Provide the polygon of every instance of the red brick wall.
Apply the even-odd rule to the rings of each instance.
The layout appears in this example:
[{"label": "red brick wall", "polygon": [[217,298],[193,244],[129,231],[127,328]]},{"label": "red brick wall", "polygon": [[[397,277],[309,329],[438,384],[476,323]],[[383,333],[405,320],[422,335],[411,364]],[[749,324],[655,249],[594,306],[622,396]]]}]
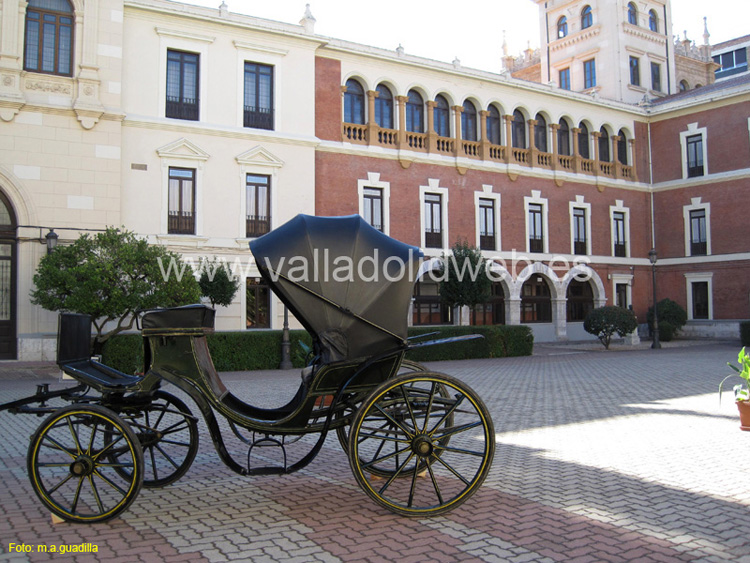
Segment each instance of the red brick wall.
[{"label": "red brick wall", "polygon": [[341,61],[316,56],[316,92],[315,105],[316,135],[320,139],[341,141],[341,117],[342,113],[340,88],[341,82]]},{"label": "red brick wall", "polygon": [[697,122],[699,128],[707,127],[707,166],[711,174],[750,167],[750,139],[748,135],[747,117],[750,113],[750,102],[739,103],[651,123],[652,156],[654,181],[658,183],[682,178],[682,158],[680,140],[680,133],[687,131],[687,124]]}]

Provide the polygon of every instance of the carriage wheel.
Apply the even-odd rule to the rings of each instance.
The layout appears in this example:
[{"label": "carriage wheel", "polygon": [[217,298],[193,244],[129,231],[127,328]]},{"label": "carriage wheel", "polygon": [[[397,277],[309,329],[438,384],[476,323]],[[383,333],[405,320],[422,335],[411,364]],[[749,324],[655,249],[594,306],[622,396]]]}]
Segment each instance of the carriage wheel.
[{"label": "carriage wheel", "polygon": [[421,372],[397,377],[378,386],[363,403],[351,426],[349,446],[349,461],[358,484],[376,502],[394,512],[409,516],[437,515],[451,510],[463,502],[477,490],[489,472],[494,454],[495,439],[492,421],[484,404],[472,389],[454,378],[433,372]]},{"label": "carriage wheel", "polygon": [[[424,366],[416,362],[410,360],[404,359],[401,363],[399,371],[399,375],[406,373],[417,372],[426,372],[429,370]],[[336,428],[337,438],[344,452],[348,454],[349,430],[349,425]],[[343,413],[337,415],[336,418],[349,417],[353,417],[361,405],[361,399],[354,403],[354,407],[347,407]]]},{"label": "carriage wheel", "polygon": [[[199,441],[198,425],[188,406],[178,398],[162,390],[157,390],[150,405],[138,411],[137,415],[126,418],[135,432],[141,444],[144,458],[144,470],[143,486],[147,488],[157,488],[171,484],[183,476],[189,469],[197,453]],[[129,468],[117,466],[116,471],[124,477],[128,477],[130,472]]]},{"label": "carriage wheel", "polygon": [[[35,492],[44,505],[56,515],[71,522],[90,523],[108,520],[123,512],[135,499],[141,487],[143,478],[143,456],[139,441],[130,427],[111,410],[95,404],[67,406],[56,411],[46,418],[31,438],[27,459],[28,474]],[[127,469],[127,476],[123,475],[121,469]],[[110,459],[114,452],[116,461]]]}]

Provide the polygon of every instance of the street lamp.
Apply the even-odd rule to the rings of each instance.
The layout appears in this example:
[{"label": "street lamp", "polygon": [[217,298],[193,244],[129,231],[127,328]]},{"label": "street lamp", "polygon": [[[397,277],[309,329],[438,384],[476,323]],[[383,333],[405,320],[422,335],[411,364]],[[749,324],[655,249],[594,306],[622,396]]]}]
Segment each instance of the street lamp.
[{"label": "street lamp", "polygon": [[658,314],[657,310],[656,287],[656,265],[658,257],[656,251],[653,247],[648,254],[650,262],[652,266],[652,281],[654,310],[653,333],[653,340],[651,348],[654,349],[660,349],[661,345],[659,339]]},{"label": "street lamp", "polygon": [[288,313],[288,309],[285,304],[283,309],[284,315],[282,336],[281,353],[282,357],[279,369],[291,369],[293,366],[290,356],[290,349],[291,347],[289,331]]},{"label": "street lamp", "polygon": [[45,241],[47,248],[47,254],[51,254],[54,250],[56,248],[59,236],[55,233],[53,228],[50,228],[49,231],[45,237]]}]

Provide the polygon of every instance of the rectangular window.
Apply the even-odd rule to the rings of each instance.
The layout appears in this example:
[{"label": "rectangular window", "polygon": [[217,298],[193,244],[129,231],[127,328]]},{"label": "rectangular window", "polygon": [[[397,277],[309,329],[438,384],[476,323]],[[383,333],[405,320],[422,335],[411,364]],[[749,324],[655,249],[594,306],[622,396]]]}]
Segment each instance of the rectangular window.
[{"label": "rectangular window", "polygon": [[747,52],[745,46],[737,50],[713,56],[713,61],[722,66],[714,72],[716,79],[723,78],[748,71],[747,57]]},{"label": "rectangular window", "polygon": [[691,256],[706,255],[707,251],[706,214],[705,209],[699,209],[690,211],[690,239],[691,243],[690,247],[691,251]]},{"label": "rectangular window", "polygon": [[540,253],[544,252],[543,214],[543,209],[541,204],[530,203],[528,206],[528,211],[529,215],[528,219],[529,231],[529,252]]},{"label": "rectangular window", "polygon": [[692,296],[692,319],[709,319],[709,306],[708,283],[707,281],[691,282]]},{"label": "rectangular window", "polygon": [[270,176],[264,175],[246,174],[246,237],[250,238],[262,236],[271,230],[270,199]]},{"label": "rectangular window", "polygon": [[[47,12],[42,3],[37,2],[35,6],[29,6],[26,13],[25,38],[24,68],[31,71],[68,76],[72,75],[72,51],[73,17],[55,11],[60,7],[48,6],[54,12]],[[65,11],[70,12],[70,8],[66,7]]]},{"label": "rectangular window", "polygon": [[636,86],[640,86],[640,79],[639,60],[637,57],[629,56],[630,78],[630,83]]},{"label": "rectangular window", "polygon": [[450,308],[445,305],[440,298],[439,287],[437,283],[422,281],[415,284],[414,289],[413,314],[412,321],[412,325],[422,325],[451,324]]},{"label": "rectangular window", "polygon": [[614,256],[619,257],[627,257],[627,250],[625,234],[625,212],[613,212],[613,224],[612,226],[614,234]]},{"label": "rectangular window", "polygon": [[596,78],[595,59],[591,59],[583,62],[584,69],[584,89],[592,88],[596,86]]},{"label": "rectangular window", "polygon": [[168,234],[195,234],[195,169],[169,168],[168,204]]},{"label": "rectangular window", "polygon": [[579,255],[587,255],[587,241],[586,218],[586,210],[582,208],[574,208],[573,213],[573,222],[574,254]]},{"label": "rectangular window", "polygon": [[249,62],[244,63],[244,112],[243,123],[244,127],[270,130],[274,130],[273,85],[273,66],[266,65]]},{"label": "rectangular window", "polygon": [[199,54],[167,50],[167,82],[166,105],[166,117],[187,120],[197,121],[199,117],[199,101],[198,96],[199,74]]},{"label": "rectangular window", "polygon": [[480,242],[480,249],[493,251],[496,250],[495,208],[495,201],[491,199],[479,199],[479,220]]},{"label": "rectangular window", "polygon": [[616,297],[616,306],[623,308],[627,308],[628,306],[627,292],[628,286],[627,284],[618,283],[615,287]]},{"label": "rectangular window", "polygon": [[246,278],[246,329],[270,328],[270,289],[261,278]]},{"label": "rectangular window", "polygon": [[427,193],[425,196],[425,207],[424,211],[425,229],[425,246],[428,248],[443,248],[442,223],[442,198],[440,194]]},{"label": "rectangular window", "polygon": [[379,188],[364,187],[363,192],[363,212],[365,221],[379,231],[384,232],[383,211],[383,190]]},{"label": "rectangular window", "polygon": [[651,80],[652,84],[651,89],[658,92],[661,92],[661,86],[660,65],[656,63],[652,62],[651,65]]},{"label": "rectangular window", "polygon": [[696,177],[704,175],[703,148],[703,138],[701,134],[689,136],[686,140],[687,156],[687,167],[688,177]]},{"label": "rectangular window", "polygon": [[561,89],[569,90],[571,89],[570,76],[570,68],[566,68],[559,71],[559,83]]}]

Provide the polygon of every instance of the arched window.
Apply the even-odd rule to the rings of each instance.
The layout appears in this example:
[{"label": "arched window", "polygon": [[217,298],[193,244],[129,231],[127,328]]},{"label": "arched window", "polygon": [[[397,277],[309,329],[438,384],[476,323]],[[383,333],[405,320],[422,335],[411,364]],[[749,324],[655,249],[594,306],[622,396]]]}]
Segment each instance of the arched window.
[{"label": "arched window", "polygon": [[567,322],[582,322],[594,307],[593,291],[591,285],[588,281],[581,281],[577,279],[573,279],[568,286],[566,295],[567,301]]},{"label": "arched window", "polygon": [[535,118],[536,122],[537,122],[534,128],[534,140],[536,149],[542,152],[548,152],[547,133],[547,123],[542,114],[538,113]]},{"label": "arched window", "polygon": [[557,35],[558,39],[566,37],[568,33],[568,26],[567,19],[564,15],[557,21]]},{"label": "arched window", "polygon": [[435,100],[436,104],[434,110],[434,123],[435,131],[439,136],[446,137],[450,136],[449,116],[450,116],[449,106],[448,102],[444,96],[438,95]]},{"label": "arched window", "polygon": [[393,97],[388,87],[382,84],[379,84],[376,89],[378,95],[375,99],[375,121],[380,128],[392,129],[394,128],[393,109]]},{"label": "arched window", "polygon": [[617,157],[619,162],[624,165],[628,165],[627,150],[627,140],[624,129],[621,129],[618,134],[619,138],[617,145]]},{"label": "arched window", "polygon": [[551,293],[548,284],[543,276],[537,275],[533,275],[522,285],[521,300],[521,323],[543,323],[552,321]]},{"label": "arched window", "polygon": [[526,122],[523,113],[519,110],[515,110],[513,114],[512,130],[511,128],[512,137],[511,141],[514,148],[526,148]]},{"label": "arched window", "polygon": [[505,299],[503,287],[499,281],[492,284],[492,293],[488,301],[478,304],[472,309],[471,322],[472,325],[490,325],[505,324]]},{"label": "arched window", "polygon": [[559,154],[567,156],[571,156],[570,128],[566,118],[561,118],[558,131],[558,150]]},{"label": "arched window", "polygon": [[355,124],[365,124],[365,118],[364,89],[356,79],[350,79],[345,83],[346,91],[344,97],[344,122]]},{"label": "arched window", "polygon": [[501,143],[501,119],[499,110],[494,105],[490,105],[487,120],[487,139],[491,144],[500,145]]},{"label": "arched window", "polygon": [[581,13],[581,29],[585,29],[593,25],[593,18],[592,11],[591,7],[587,5],[583,9]]},{"label": "arched window", "polygon": [[633,25],[638,25],[638,14],[637,9],[634,3],[630,2],[627,7],[628,13],[628,22]]},{"label": "arched window", "polygon": [[410,90],[407,97],[406,108],[406,130],[410,132],[423,133],[424,131],[424,104],[422,96],[414,90]]},{"label": "arched window", "polygon": [[658,26],[658,16],[655,10],[654,11],[653,9],[649,11],[649,29],[654,32],[658,32],[659,31]]},{"label": "arched window", "polygon": [[6,197],[4,193],[0,192],[0,359],[17,359],[17,339],[16,288],[17,284],[16,253],[17,249],[16,232],[17,219],[10,201]]},{"label": "arched window", "polygon": [[590,159],[590,153],[589,132],[588,128],[584,122],[580,122],[579,126],[578,142],[579,154],[583,159]]},{"label": "arched window", "polygon": [[461,115],[462,139],[469,141],[477,141],[477,113],[475,107],[471,101],[466,100],[463,105],[463,111]]},{"label": "arched window", "polygon": [[600,128],[599,147],[599,160],[603,162],[610,162],[610,142],[609,135],[605,127]]},{"label": "arched window", "polygon": [[24,68],[29,71],[68,76],[72,76],[73,60],[73,10],[68,0],[29,0],[26,12],[25,27],[25,39]]},{"label": "arched window", "polygon": [[679,84],[679,90],[681,91],[685,91],[689,90],[689,85],[687,81],[685,80],[681,80]]}]

